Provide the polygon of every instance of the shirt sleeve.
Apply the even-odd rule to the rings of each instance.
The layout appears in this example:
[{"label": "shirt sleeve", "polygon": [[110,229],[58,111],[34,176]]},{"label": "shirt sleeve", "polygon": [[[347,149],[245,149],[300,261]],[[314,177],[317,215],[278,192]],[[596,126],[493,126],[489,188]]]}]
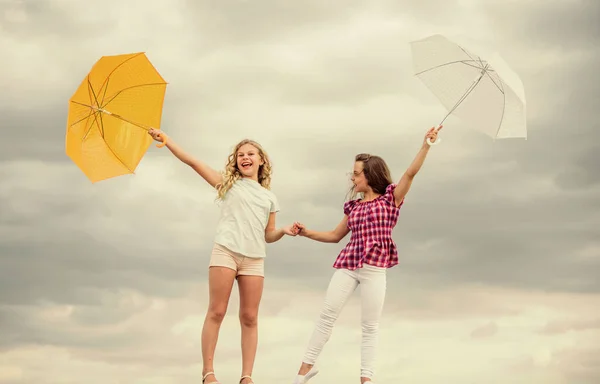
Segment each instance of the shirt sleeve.
[{"label": "shirt sleeve", "polygon": [[275,194],[273,193],[271,193],[271,205],[270,212],[272,213],[281,211],[280,210],[280,208],[278,200]]},{"label": "shirt sleeve", "polygon": [[349,216],[352,211],[356,205],[357,201],[358,200],[353,200],[346,202],[343,207],[344,214],[348,216]]},{"label": "shirt sleeve", "polygon": [[[386,190],[383,196],[382,195],[383,199],[393,206],[396,207],[395,201],[394,192],[397,186],[397,184],[390,184],[386,189]],[[403,205],[404,201],[404,198],[400,204],[399,204],[398,208],[399,208]]]}]

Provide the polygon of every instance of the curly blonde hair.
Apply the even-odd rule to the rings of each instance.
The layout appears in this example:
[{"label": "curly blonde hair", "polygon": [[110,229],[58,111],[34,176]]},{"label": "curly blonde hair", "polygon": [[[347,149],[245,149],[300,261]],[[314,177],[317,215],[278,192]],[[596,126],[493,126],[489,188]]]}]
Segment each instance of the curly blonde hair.
[{"label": "curly blonde hair", "polygon": [[259,166],[258,177],[258,183],[270,191],[270,188],[272,169],[271,163],[268,155],[261,145],[252,140],[244,139],[235,146],[233,152],[229,155],[223,176],[223,181],[216,186],[218,193],[217,200],[223,200],[226,194],[231,188],[236,181],[243,177],[237,166],[237,152],[243,145],[250,144],[256,148],[260,157],[264,164]]}]

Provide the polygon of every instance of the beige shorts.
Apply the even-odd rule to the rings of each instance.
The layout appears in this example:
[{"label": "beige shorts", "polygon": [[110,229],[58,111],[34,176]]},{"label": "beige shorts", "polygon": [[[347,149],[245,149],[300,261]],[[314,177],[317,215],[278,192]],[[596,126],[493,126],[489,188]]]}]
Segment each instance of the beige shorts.
[{"label": "beige shorts", "polygon": [[234,252],[223,246],[215,243],[212,252],[209,267],[225,267],[233,270],[237,272],[236,276],[246,275],[255,276],[260,276],[264,277],[264,258],[256,258],[248,257],[236,252]]}]

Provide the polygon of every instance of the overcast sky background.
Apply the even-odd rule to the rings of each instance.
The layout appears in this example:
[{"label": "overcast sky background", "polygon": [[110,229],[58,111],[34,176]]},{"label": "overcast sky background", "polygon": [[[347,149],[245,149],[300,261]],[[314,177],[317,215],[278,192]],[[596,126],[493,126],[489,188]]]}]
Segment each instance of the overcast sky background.
[{"label": "overcast sky background", "polygon": [[[219,211],[210,188],[200,177],[173,158],[167,150],[152,146],[133,176],[125,176],[92,185],[63,152],[68,99],[99,56],[144,51],[169,83],[161,127],[193,154],[221,169],[235,142],[248,137],[263,143],[274,163],[273,189],[281,202],[280,226],[299,219],[311,228],[329,230],[339,222],[354,155],[363,151],[384,156],[397,180],[419,149],[423,134],[446,113],[413,74],[408,42],[436,33],[465,38],[498,51],[523,80],[528,104],[528,140],[493,140],[450,119],[442,132],[443,143],[433,148],[405,203],[394,234],[402,263],[389,271],[376,378],[378,383],[463,383],[584,384],[600,382],[600,128],[598,123],[600,47],[600,3],[594,0],[533,0],[529,1],[461,0],[278,1],[274,0],[150,0],[144,1],[0,0],[0,290],[0,384],[89,383],[183,384],[201,381],[200,333],[207,303],[207,265]],[[331,264],[344,243],[329,245],[288,237],[268,247],[267,276],[260,320],[260,343],[254,376],[256,383],[290,383],[297,371],[332,272]],[[359,302],[356,295],[345,309],[320,360],[321,372],[313,383],[354,382],[359,376],[360,348]],[[215,369],[223,383],[238,382],[240,365],[237,287],[218,344]]]}]

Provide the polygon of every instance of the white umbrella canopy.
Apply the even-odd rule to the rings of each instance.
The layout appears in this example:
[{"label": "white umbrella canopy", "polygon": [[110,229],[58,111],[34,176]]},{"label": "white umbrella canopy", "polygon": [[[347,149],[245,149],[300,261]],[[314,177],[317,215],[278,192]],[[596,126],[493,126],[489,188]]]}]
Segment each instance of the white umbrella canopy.
[{"label": "white umbrella canopy", "polygon": [[414,73],[449,112],[442,120],[440,125],[451,115],[456,116],[471,128],[481,131],[493,138],[527,138],[525,94],[523,84],[519,77],[497,53],[484,58],[441,35],[437,34],[410,43],[413,60]]}]

